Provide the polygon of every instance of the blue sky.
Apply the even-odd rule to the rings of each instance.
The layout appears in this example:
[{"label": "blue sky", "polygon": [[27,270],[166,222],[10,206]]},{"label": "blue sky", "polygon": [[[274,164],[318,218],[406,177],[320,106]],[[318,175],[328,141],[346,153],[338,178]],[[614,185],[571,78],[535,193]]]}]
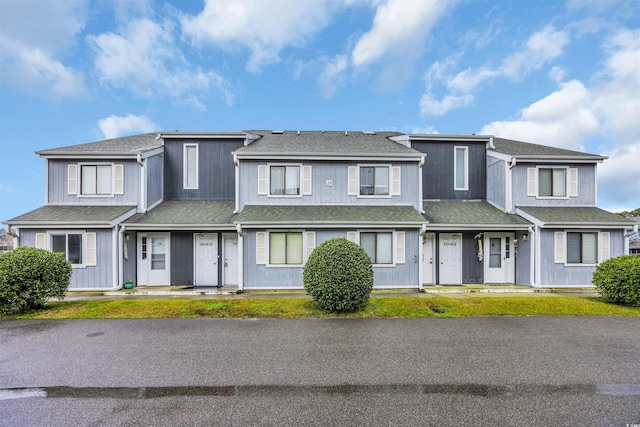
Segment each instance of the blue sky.
[{"label": "blue sky", "polygon": [[413,133],[488,134],[611,156],[598,169],[599,206],[614,211],[640,207],[640,4],[634,1],[595,0],[541,1],[430,1],[424,0],[244,1],[62,0],[58,1],[2,0],[0,4],[0,220],[7,220],[44,204],[45,164],[33,151],[152,131],[237,131],[252,129],[335,130],[391,130]]}]

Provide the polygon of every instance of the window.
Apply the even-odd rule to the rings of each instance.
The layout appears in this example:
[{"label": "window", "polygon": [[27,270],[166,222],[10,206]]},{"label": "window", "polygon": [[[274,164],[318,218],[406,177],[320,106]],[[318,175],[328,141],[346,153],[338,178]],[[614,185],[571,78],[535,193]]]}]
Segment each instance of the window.
[{"label": "window", "polygon": [[116,194],[124,194],[124,165],[120,164],[69,164],[68,169],[67,184],[68,194],[73,195],[96,197],[110,197]]},{"label": "window", "polygon": [[300,195],[300,166],[270,166],[270,195]]},{"label": "window", "polygon": [[365,251],[369,256],[373,264],[393,264],[393,232],[362,232],[360,235],[360,244]]},{"label": "window", "polygon": [[587,233],[575,232],[568,232],[566,237],[567,239],[567,263],[572,264],[597,264],[597,247],[598,233],[592,232]]},{"label": "window", "polygon": [[198,144],[184,144],[183,149],[183,185],[184,189],[198,189]]},{"label": "window", "polygon": [[454,190],[468,190],[468,147],[454,147],[455,154],[454,165]]},{"label": "window", "polygon": [[55,234],[51,235],[51,251],[63,253],[66,259],[72,264],[83,264],[83,253],[82,246],[83,234],[70,234]]},{"label": "window", "polygon": [[360,195],[382,195],[386,196],[389,195],[389,167],[385,166],[362,166],[360,169]]},{"label": "window", "polygon": [[49,250],[55,252],[63,253],[65,258],[71,263],[74,268],[83,268],[87,266],[97,266],[97,235],[95,232],[73,231],[55,231],[48,233],[35,233],[35,246],[36,248]]},{"label": "window", "polygon": [[557,198],[578,197],[578,169],[565,167],[539,167],[537,168],[528,168],[527,173],[527,195],[542,198]]},{"label": "window", "polygon": [[273,232],[269,234],[269,263],[275,265],[285,265],[290,264],[297,265],[302,264],[303,260],[302,232]]}]

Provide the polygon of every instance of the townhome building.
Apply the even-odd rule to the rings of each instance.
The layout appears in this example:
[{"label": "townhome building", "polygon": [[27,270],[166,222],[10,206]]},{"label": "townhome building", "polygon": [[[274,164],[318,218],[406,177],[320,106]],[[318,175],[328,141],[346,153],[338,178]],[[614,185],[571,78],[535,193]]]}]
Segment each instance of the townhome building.
[{"label": "townhome building", "polygon": [[64,253],[73,268],[70,290],[109,290],[121,288],[126,280],[141,286],[227,287],[241,289],[303,289],[302,273],[307,258],[317,245],[337,236],[361,245],[373,262],[375,288],[422,288],[433,285],[488,284],[519,284],[537,287],[589,286],[597,263],[624,253],[630,220],[597,208],[597,165],[607,157],[489,136],[473,135],[425,135],[388,132],[254,130],[242,132],[170,132],[138,135],[38,151],[46,161],[46,205],[4,223],[16,246],[31,246]]}]

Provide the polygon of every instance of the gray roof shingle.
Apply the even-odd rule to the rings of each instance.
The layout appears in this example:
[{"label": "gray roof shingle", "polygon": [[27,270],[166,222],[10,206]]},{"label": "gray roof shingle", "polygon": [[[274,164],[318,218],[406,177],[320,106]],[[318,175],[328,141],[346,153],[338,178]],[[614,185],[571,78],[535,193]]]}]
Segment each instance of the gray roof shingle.
[{"label": "gray roof shingle", "polygon": [[500,153],[514,156],[517,158],[550,158],[573,159],[596,160],[603,160],[608,157],[598,155],[575,151],[560,148],[507,139],[494,137],[493,139],[494,149],[489,149]]},{"label": "gray roof shingle", "polygon": [[80,225],[113,226],[112,221],[133,210],[135,206],[70,206],[47,205],[6,221],[9,225],[27,225],[36,226],[40,225],[44,226],[51,225]]},{"label": "gray roof shingle", "polygon": [[429,222],[428,227],[435,226],[445,226],[478,227],[525,228],[531,225],[529,222],[517,215],[509,214],[503,212],[489,203],[484,201],[474,201],[440,200],[436,201],[427,200],[423,201],[424,216]]},{"label": "gray roof shingle", "polygon": [[162,139],[156,139],[157,133],[143,134],[105,140],[56,148],[36,151],[36,154],[45,157],[49,156],[62,155],[133,155],[147,151],[156,148],[163,146]]},{"label": "gray roof shingle", "polygon": [[137,214],[125,221],[125,225],[131,228],[140,227],[158,227],[167,226],[176,227],[219,226],[232,227],[235,205],[235,201],[218,201],[197,200],[193,201],[165,201],[146,213]]},{"label": "gray roof shingle", "polygon": [[620,215],[595,207],[531,207],[519,206],[516,208],[524,213],[528,214],[542,222],[546,226],[569,226],[573,225],[608,226],[614,226],[627,227],[632,226],[634,222]]},{"label": "gray roof shingle", "polygon": [[311,226],[321,224],[350,225],[355,226],[373,224],[381,226],[392,225],[419,225],[424,223],[424,219],[420,213],[411,206],[391,206],[315,205],[246,205],[236,218],[235,222],[244,225],[280,224],[305,225]]},{"label": "gray roof shingle", "polygon": [[272,131],[249,131],[251,133],[262,136],[250,144],[242,147],[234,152],[240,156],[301,155],[315,156],[319,155],[326,156],[363,156],[396,157],[423,157],[422,153],[389,139],[388,137],[402,135],[396,132],[371,132],[335,131],[301,131],[299,135],[297,131],[285,131],[281,133],[272,133]]}]

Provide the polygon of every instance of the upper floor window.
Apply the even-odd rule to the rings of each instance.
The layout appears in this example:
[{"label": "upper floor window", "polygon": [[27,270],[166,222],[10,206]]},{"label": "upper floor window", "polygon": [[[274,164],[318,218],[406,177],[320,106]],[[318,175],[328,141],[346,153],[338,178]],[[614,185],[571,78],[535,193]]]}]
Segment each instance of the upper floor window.
[{"label": "upper floor window", "polygon": [[199,161],[198,148],[199,150],[198,144],[183,144],[183,185],[184,189],[198,189],[198,165]]},{"label": "upper floor window", "polygon": [[72,195],[96,197],[110,197],[124,192],[124,165],[120,164],[69,164],[68,169],[67,184],[68,194]]},{"label": "upper floor window", "polygon": [[398,166],[382,165],[361,165],[357,166],[348,166],[348,195],[367,197],[387,197],[401,194],[401,168]]},{"label": "upper floor window", "polygon": [[258,194],[272,196],[300,196],[312,194],[312,165],[272,164],[270,165],[258,165]]},{"label": "upper floor window", "polygon": [[454,147],[455,158],[454,161],[454,190],[468,190],[468,147]]},{"label": "upper floor window", "polygon": [[528,186],[527,191],[527,196],[534,196],[540,198],[557,198],[578,197],[578,168],[554,167],[541,166],[536,168],[528,168],[527,175]]}]

